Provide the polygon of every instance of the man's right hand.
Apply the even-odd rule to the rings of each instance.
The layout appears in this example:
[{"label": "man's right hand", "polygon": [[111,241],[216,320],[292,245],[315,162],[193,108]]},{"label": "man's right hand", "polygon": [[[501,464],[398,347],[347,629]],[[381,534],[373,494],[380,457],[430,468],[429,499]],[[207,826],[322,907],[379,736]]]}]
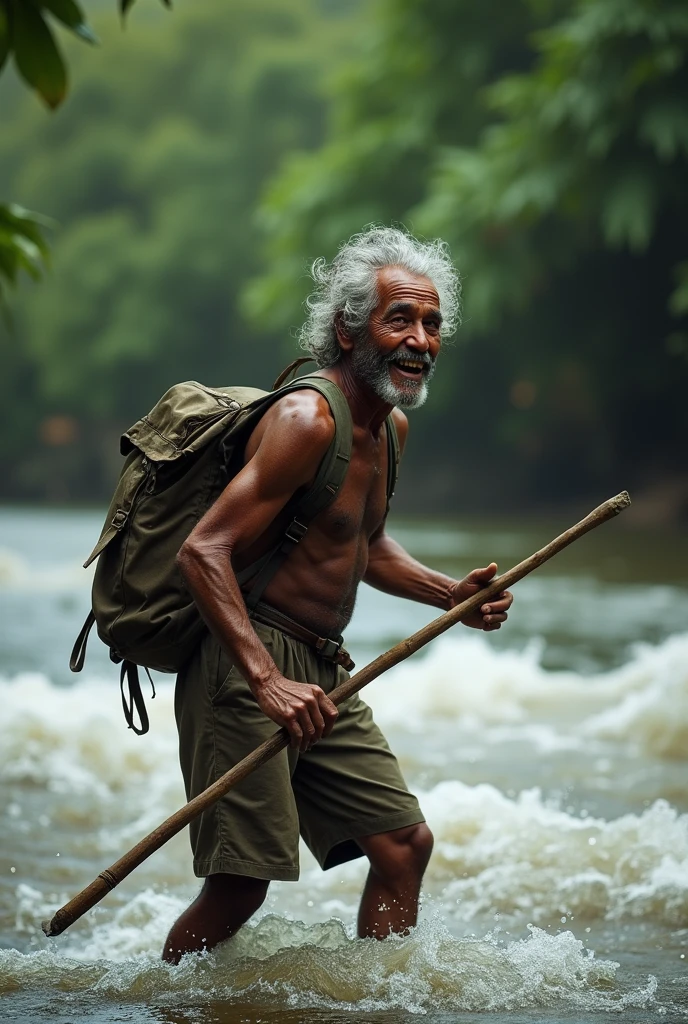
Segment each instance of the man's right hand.
[{"label": "man's right hand", "polygon": [[268,682],[254,688],[254,694],[261,710],[278,725],[286,728],[290,736],[290,746],[304,752],[320,739],[329,735],[338,716],[337,708],[319,686],[294,681],[278,675]]}]

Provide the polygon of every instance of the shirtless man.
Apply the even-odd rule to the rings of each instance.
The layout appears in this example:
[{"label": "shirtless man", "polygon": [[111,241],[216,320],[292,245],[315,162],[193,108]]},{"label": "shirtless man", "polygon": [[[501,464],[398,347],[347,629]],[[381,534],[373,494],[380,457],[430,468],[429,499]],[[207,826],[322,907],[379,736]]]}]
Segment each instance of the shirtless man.
[{"label": "shirtless man", "polygon": [[[184,953],[211,948],[236,932],[263,903],[271,879],[297,879],[299,830],[324,869],[364,854],[371,863],[358,918],[358,935],[379,938],[406,931],[416,923],[420,885],[432,848],[432,837],[415,798],[408,792],[395,759],[358,694],[337,709],[326,695],[346,674],[289,631],[289,622],[320,637],[338,637],[350,620],[361,579],[379,590],[446,610],[480,590],[497,572],[494,563],[457,581],[420,564],[385,532],[387,454],[385,417],[392,413],[402,448],[408,431],[403,409],[422,405],[444,336],[452,332],[457,318],[458,281],[442,243],[422,243],[396,228],[372,228],[346,243],[330,266],[314,264],[317,288],[301,341],[319,363],[319,375],[336,383],[346,397],[353,420],[353,447],[347,476],[334,502],[313,520],[307,534],[269,583],[262,597],[266,607],[286,617],[284,630],[248,613],[235,573],[255,560],[285,529],[283,510],[294,494],[309,486],[336,433],[328,401],[316,391],[304,389],[286,395],[271,406],[248,439],[242,468],[185,542],[177,561],[210,631],[177,683],[176,702],[181,761],[189,798],[204,788],[280,726],[289,730],[291,746],[249,777],[191,825],[195,873],[206,880],[199,896],[175,923],[164,945],[163,958],[176,964]],[[487,631],[499,629],[513,600],[507,591],[475,613],[466,624]]]}]

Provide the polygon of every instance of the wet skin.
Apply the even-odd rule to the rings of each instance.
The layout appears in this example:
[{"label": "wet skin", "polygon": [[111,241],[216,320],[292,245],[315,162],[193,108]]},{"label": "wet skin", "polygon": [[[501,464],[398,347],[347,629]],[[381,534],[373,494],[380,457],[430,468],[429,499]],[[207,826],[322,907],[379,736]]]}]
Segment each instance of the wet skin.
[{"label": "wet skin", "polygon": [[[319,687],[285,680],[252,629],[233,570],[252,562],[280,536],[286,524],[282,511],[294,494],[310,485],[334,436],[334,424],[327,401],[315,391],[304,390],[277,401],[262,419],[247,443],[244,466],[187,539],[178,557],[181,570],[207,624],[232,657],[252,689],[261,708],[273,721],[289,730],[293,745],[305,749],[332,729],[337,711]],[[337,383],[349,402],[354,425],[352,457],[346,479],[335,501],[311,523],[308,533],[266,589],[263,599],[321,635],[338,635],[351,618],[357,586],[362,579],[380,590],[446,610],[483,587],[497,571],[494,562],[458,582],[417,562],[385,533],[386,481],[386,444],[384,420],[393,409],[353,372],[352,355],[356,344],[338,323],[337,330],[342,355],[337,364],[319,373]],[[430,280],[390,266],[378,272],[379,301],[369,318],[369,341],[385,356],[427,355],[436,360],[441,347],[439,299]],[[506,593],[477,612],[466,624],[486,630],[498,629],[506,618],[512,597]],[[413,387],[420,377],[393,365],[388,372],[397,386]],[[408,428],[406,416],[396,408],[393,412],[403,450]]]},{"label": "wet skin", "polygon": [[[406,358],[437,357],[441,348],[439,298],[431,281],[396,267],[378,270],[378,303],[370,316],[367,340],[360,342],[349,337],[340,322],[335,324],[342,356],[335,365],[319,373],[339,385],[350,406],[354,426],[352,455],[347,477],[335,501],[312,522],[307,534],[267,587],[262,599],[321,635],[338,635],[349,622],[361,579],[382,591],[446,610],[477,592],[495,575],[494,562],[457,581],[419,563],[385,533],[386,471],[385,419],[392,411],[403,450],[408,428],[407,416],[377,395],[353,368],[354,349],[361,343],[375,346],[382,357],[392,357],[387,369],[395,387],[415,392],[427,370],[398,365]],[[333,729],[338,710],[318,686],[291,681],[281,674],[253,630],[233,571],[251,563],[281,535],[286,524],[282,511],[293,495],[309,486],[334,436],[334,424],[327,401],[315,391],[306,390],[285,396],[269,409],[247,442],[243,467],[187,539],[178,556],[179,567],[209,628],[226,649],[249,684],[261,709],[278,725],[289,729],[292,746],[304,751]],[[403,931],[415,923],[420,882],[433,843],[426,825],[420,825],[358,840],[372,864],[359,915],[359,934],[383,936],[392,931]],[[172,929],[163,956],[175,962],[183,952],[209,947],[234,932],[262,902],[269,883],[226,876],[210,876],[199,897]],[[513,599],[507,591],[474,614],[465,624],[488,631],[500,628]],[[243,892],[242,912],[220,909],[233,906],[229,892]]]}]

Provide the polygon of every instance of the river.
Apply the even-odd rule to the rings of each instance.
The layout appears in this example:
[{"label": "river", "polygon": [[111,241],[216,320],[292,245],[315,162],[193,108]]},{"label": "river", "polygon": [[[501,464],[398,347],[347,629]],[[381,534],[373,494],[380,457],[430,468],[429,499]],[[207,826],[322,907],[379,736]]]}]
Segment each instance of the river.
[{"label": "river", "polygon": [[[39,923],[183,802],[170,677],[157,676],[157,699],[148,701],[152,731],[141,739],[125,728],[115,668],[95,638],[81,677],[68,672],[68,652],[89,606],[89,573],[79,567],[100,530],[101,514],[94,512],[0,509],[0,1019],[6,1021],[260,1024],[377,1024],[424,1019],[433,1024],[608,1021],[610,1013],[632,1022],[688,1019],[688,541],[677,533],[627,530],[619,519],[600,528],[514,588],[515,601],[508,625],[490,636],[460,626],[367,688],[366,694],[436,835],[419,925],[409,936],[379,942],[354,938],[355,910],[365,871],[361,860],[323,873],[303,847],[299,882],[274,884],[259,916],[219,950],[170,968],[158,959],[170,923],[196,892],[186,832],[176,837],[79,922],[58,938],[45,939]],[[394,522],[389,530],[417,556],[458,576],[493,559],[505,570],[570,524],[563,522]],[[437,614],[362,587],[346,643],[359,667]]]}]

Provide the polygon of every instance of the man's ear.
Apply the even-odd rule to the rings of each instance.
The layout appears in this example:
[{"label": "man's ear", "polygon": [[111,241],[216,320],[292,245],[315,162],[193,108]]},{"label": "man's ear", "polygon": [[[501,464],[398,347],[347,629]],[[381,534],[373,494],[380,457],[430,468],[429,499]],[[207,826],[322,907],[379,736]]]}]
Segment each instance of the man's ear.
[{"label": "man's ear", "polygon": [[342,311],[338,311],[335,315],[334,322],[334,327],[339,345],[342,351],[348,352],[352,350],[354,345],[345,325]]}]

